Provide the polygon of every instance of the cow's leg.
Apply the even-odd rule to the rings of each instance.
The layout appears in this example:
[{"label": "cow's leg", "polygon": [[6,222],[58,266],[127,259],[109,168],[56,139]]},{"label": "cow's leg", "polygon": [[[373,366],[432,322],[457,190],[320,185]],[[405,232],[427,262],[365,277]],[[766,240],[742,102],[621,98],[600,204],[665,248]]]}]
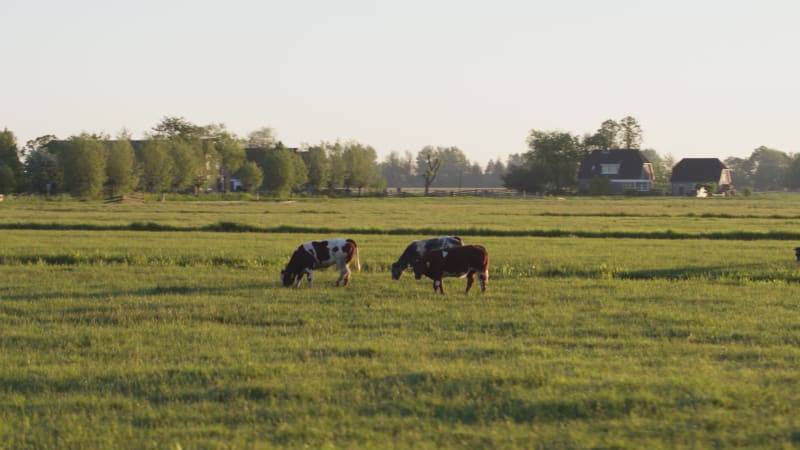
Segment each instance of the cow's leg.
[{"label": "cow's leg", "polygon": [[336,284],[337,288],[341,282],[343,286],[347,286],[350,276],[351,273],[348,266],[346,265],[340,269],[340,276],[337,281]]},{"label": "cow's leg", "polygon": [[488,270],[485,270],[480,273],[479,278],[482,292],[485,292],[487,283],[488,281],[489,273],[488,275]]},{"label": "cow's leg", "polygon": [[433,288],[435,293],[437,290],[442,294],[444,294],[443,289],[443,281],[440,277],[440,279],[435,279],[433,283]]},{"label": "cow's leg", "polygon": [[[308,283],[308,286],[311,287],[313,282],[313,270],[311,269],[306,269],[306,275]],[[299,277],[298,280],[298,286],[300,282],[302,278],[302,277]]]},{"label": "cow's leg", "polygon": [[475,273],[474,271],[470,271],[467,275],[467,284],[466,288],[465,293],[468,293],[474,283],[475,279]]}]

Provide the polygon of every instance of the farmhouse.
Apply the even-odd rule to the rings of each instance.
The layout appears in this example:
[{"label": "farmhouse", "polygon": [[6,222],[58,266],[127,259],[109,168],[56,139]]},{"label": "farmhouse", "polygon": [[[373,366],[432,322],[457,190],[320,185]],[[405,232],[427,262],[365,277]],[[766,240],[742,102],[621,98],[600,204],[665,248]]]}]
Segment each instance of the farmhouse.
[{"label": "farmhouse", "polygon": [[717,158],[684,158],[673,168],[671,178],[671,185],[672,195],[682,196],[685,195],[694,195],[699,186],[707,187],[713,184],[716,185],[716,193],[730,192],[733,188],[731,174],[731,170],[721,161]]},{"label": "farmhouse", "polygon": [[641,192],[648,192],[652,190],[654,175],[652,164],[639,150],[629,149],[622,150],[595,150],[581,162],[578,174],[578,190],[583,193],[589,193],[595,191],[592,186],[605,185],[606,194],[622,194],[630,190]]}]

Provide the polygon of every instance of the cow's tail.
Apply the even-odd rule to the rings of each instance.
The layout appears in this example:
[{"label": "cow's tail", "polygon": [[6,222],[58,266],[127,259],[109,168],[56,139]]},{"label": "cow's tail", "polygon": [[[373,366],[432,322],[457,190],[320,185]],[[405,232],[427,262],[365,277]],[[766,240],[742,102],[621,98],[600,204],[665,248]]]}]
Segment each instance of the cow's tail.
[{"label": "cow's tail", "polygon": [[355,261],[355,267],[356,271],[360,272],[361,268],[361,264],[360,264],[358,247],[355,241],[351,239],[347,239],[351,244],[353,248],[353,258]]},{"label": "cow's tail", "polygon": [[358,247],[356,245],[354,248],[354,256],[356,264],[355,266],[356,270],[356,271],[360,272],[361,268],[361,264],[360,264]]}]

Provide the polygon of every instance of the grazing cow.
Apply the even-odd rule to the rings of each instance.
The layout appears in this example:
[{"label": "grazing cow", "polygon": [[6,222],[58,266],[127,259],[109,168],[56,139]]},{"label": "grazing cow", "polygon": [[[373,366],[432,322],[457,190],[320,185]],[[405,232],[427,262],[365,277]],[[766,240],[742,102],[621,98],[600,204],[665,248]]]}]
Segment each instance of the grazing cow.
[{"label": "grazing cow", "polygon": [[444,236],[425,240],[416,240],[411,242],[397,261],[391,265],[392,279],[399,280],[403,272],[406,269],[416,260],[424,257],[433,250],[437,250],[445,248],[459,247],[463,246],[460,237],[448,236]]},{"label": "grazing cow", "polygon": [[800,262],[800,247],[796,247],[795,250],[797,261]]},{"label": "grazing cow", "polygon": [[356,270],[360,272],[360,264],[356,242],[351,239],[328,239],[330,240],[313,241],[302,244],[293,253],[285,269],[281,271],[281,279],[284,286],[288,287],[292,285],[298,287],[304,274],[306,274],[309,287],[313,284],[313,269],[330,267],[335,264],[341,273],[336,282],[337,288],[342,282],[345,286],[349,283],[350,274],[349,263],[355,258]]},{"label": "grazing cow", "polygon": [[413,264],[416,279],[420,279],[423,274],[432,279],[434,292],[438,290],[443,294],[443,277],[467,277],[467,285],[464,293],[468,293],[474,282],[476,272],[480,281],[481,291],[485,292],[489,274],[488,273],[489,258],[485,247],[478,245],[468,245],[466,246],[436,250],[431,252],[423,258],[415,260]]}]

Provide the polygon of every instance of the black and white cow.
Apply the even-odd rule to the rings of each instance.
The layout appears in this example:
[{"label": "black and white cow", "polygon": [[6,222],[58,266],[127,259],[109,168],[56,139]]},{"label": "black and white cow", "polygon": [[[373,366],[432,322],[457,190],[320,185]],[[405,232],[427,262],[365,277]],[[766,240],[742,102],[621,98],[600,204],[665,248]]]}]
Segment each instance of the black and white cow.
[{"label": "black and white cow", "polygon": [[336,286],[348,284],[350,275],[349,263],[355,258],[356,270],[360,272],[360,265],[357,245],[353,239],[333,239],[307,242],[299,246],[292,255],[285,269],[281,271],[281,279],[284,286],[288,287],[293,285],[298,288],[304,273],[307,277],[309,288],[312,284],[314,269],[330,267],[335,264],[341,273],[336,282]]},{"label": "black and white cow", "polygon": [[463,245],[460,237],[450,236],[444,236],[442,237],[432,238],[424,240],[416,240],[411,242],[397,261],[391,265],[392,279],[399,280],[404,270],[411,266],[415,260],[422,258],[432,251],[445,248],[459,247]]},{"label": "black and white cow", "polygon": [[443,294],[443,277],[467,277],[467,284],[465,292],[467,294],[474,283],[475,274],[478,274],[482,292],[485,292],[489,275],[488,271],[489,261],[488,251],[482,245],[468,245],[464,246],[431,251],[428,255],[414,261],[413,266],[416,279],[420,279],[423,274],[432,279],[434,292],[438,290]]}]

